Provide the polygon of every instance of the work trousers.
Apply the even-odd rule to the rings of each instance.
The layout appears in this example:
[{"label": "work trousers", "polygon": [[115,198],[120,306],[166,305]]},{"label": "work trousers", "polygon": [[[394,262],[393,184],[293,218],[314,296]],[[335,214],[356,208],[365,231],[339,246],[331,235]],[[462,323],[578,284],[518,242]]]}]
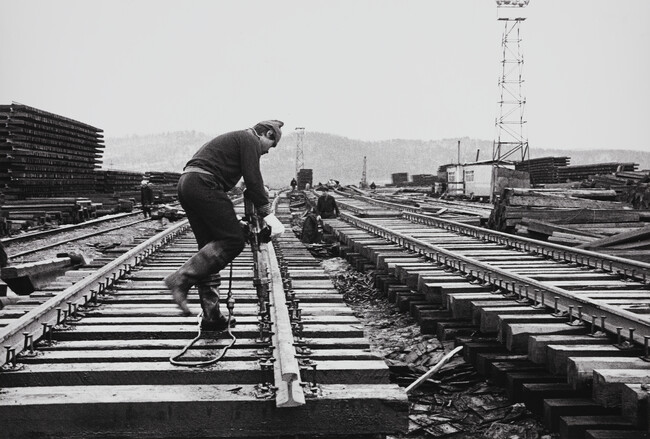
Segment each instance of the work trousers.
[{"label": "work trousers", "polygon": [[220,284],[219,270],[223,269],[236,257],[240,254],[245,245],[245,236],[236,215],[231,201],[212,175],[195,172],[190,172],[181,175],[178,185],[179,200],[186,214],[200,250],[210,242],[215,241],[216,252],[215,257],[218,261],[216,272],[202,281],[218,285]]}]

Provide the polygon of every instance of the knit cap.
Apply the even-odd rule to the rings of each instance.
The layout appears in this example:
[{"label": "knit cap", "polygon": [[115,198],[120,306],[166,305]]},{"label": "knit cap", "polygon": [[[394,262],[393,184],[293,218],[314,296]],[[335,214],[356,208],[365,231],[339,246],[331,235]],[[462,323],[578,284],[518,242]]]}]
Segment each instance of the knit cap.
[{"label": "knit cap", "polygon": [[273,130],[275,138],[275,142],[273,146],[277,145],[282,135],[281,128],[284,124],[282,121],[276,120],[268,120],[257,123],[257,125],[261,125],[267,128]]}]

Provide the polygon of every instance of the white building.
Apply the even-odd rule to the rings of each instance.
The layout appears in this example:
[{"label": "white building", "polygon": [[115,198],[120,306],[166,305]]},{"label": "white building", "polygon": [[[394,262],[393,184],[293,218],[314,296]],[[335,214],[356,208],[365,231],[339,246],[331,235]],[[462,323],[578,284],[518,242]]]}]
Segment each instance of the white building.
[{"label": "white building", "polygon": [[[481,197],[490,197],[494,160],[461,164],[451,164],[441,166],[441,170],[446,171],[447,176],[446,180],[447,184],[446,194],[450,196],[464,196],[472,198]],[[514,171],[515,167],[514,163],[508,162],[500,162],[498,169],[508,169]]]}]

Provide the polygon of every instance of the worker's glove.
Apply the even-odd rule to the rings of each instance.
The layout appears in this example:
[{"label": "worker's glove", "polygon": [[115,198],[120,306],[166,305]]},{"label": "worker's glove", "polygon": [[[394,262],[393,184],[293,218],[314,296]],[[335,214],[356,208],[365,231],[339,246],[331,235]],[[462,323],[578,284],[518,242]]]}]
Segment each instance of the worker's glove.
[{"label": "worker's glove", "polygon": [[284,233],[285,229],[284,225],[277,219],[274,214],[269,214],[263,218],[265,223],[271,228],[271,238]]},{"label": "worker's glove", "polygon": [[317,218],[318,221],[321,221],[322,219],[320,215],[318,215]]}]

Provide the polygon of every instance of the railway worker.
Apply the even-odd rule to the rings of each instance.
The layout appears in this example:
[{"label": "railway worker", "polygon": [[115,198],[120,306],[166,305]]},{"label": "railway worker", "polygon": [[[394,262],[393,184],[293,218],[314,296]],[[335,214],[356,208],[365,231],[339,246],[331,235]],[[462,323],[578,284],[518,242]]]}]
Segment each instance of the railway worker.
[{"label": "railway worker", "polygon": [[200,250],[175,272],[166,277],[164,281],[173,298],[185,315],[192,315],[187,303],[188,292],[193,285],[197,286],[203,313],[201,328],[207,331],[216,331],[226,329],[228,320],[220,311],[218,289],[220,282],[219,271],[225,268],[245,247],[245,236],[227,193],[243,177],[246,187],[244,196],[254,204],[258,213],[270,228],[272,237],[284,233],[284,227],[270,211],[270,205],[260,170],[260,157],[276,146],[281,137],[283,122],[276,120],[267,120],[257,124],[252,128],[225,133],[204,144],[187,163],[178,183],[179,200],[186,214]]},{"label": "railway worker", "polygon": [[143,179],[141,182],[141,201],[144,218],[151,217],[151,207],[153,203],[154,199],[153,189],[150,184],[148,179]]},{"label": "railway worker", "polygon": [[297,182],[295,178],[292,178],[291,182],[290,183],[291,189],[292,187],[292,192],[296,190]]},{"label": "railway worker", "polygon": [[302,226],[301,235],[301,242],[309,244],[316,243],[320,241],[318,226],[318,221],[317,216],[312,207],[306,213]]},{"label": "railway worker", "polygon": [[335,198],[330,195],[328,186],[322,186],[323,194],[318,198],[316,208],[317,215],[319,220],[323,218],[334,218],[339,216],[339,210]]}]

